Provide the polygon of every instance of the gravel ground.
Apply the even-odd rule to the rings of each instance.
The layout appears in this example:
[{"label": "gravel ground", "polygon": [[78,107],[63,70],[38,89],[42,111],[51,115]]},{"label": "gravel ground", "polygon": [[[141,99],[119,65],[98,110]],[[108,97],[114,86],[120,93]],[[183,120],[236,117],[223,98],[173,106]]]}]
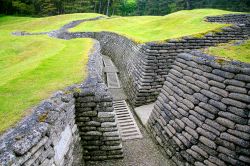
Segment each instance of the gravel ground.
[{"label": "gravel ground", "polygon": [[149,135],[146,130],[140,123],[136,117],[135,118],[138,126],[143,136],[143,138],[141,139],[127,140],[123,142],[124,155],[124,159],[115,160],[99,161],[88,161],[86,162],[86,166],[172,166],[171,161],[165,158],[159,150],[157,146],[153,141]]}]

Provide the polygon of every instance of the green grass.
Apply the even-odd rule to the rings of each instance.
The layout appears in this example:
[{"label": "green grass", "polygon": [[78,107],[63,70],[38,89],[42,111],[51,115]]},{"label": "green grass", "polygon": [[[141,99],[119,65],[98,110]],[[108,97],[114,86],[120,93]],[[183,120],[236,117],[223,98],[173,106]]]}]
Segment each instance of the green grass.
[{"label": "green grass", "polygon": [[203,21],[206,16],[212,16],[216,15],[229,14],[233,12],[213,9],[195,9],[197,10],[185,11],[181,11],[171,14],[164,16],[143,16],[123,17],[108,19],[101,20],[90,22],[83,23],[76,27],[70,30],[73,32],[80,31],[108,31],[115,32],[122,35],[126,36],[131,39],[138,42],[163,41],[163,40],[198,34],[201,34],[227,26],[228,25],[215,23],[210,23]]},{"label": "green grass", "polygon": [[58,29],[64,25],[72,21],[76,20],[92,18],[100,16],[104,16],[103,15],[94,13],[78,13],[74,14],[69,14],[54,16],[41,18],[27,17],[4,16],[0,16],[0,25],[1,29],[7,28],[11,26],[13,31],[18,31],[37,32],[45,32]]},{"label": "green grass", "polygon": [[[93,43],[92,39],[76,39],[67,41],[46,37],[48,36],[29,36],[19,37],[11,35],[11,32],[18,30],[37,31],[52,30],[55,28],[59,28],[62,24],[66,23],[75,18],[80,19],[93,16],[88,14],[77,14],[75,15],[58,16],[60,20],[55,17],[43,18],[30,18],[7,16],[0,17],[0,89],[0,133],[4,132],[8,128],[15,125],[19,120],[29,113],[30,108],[36,105],[42,100],[47,98],[56,91],[64,88],[75,83],[80,83],[86,77],[86,64],[88,60],[88,53],[92,47]],[[46,23],[51,20],[57,20],[54,25]],[[65,18],[67,21],[60,19]]]},{"label": "green grass", "polygon": [[221,57],[231,60],[237,60],[243,62],[250,63],[250,40],[249,40],[245,43],[237,46],[233,46],[232,44],[223,44],[217,47],[211,47],[205,50],[205,53],[209,54],[214,56]]}]

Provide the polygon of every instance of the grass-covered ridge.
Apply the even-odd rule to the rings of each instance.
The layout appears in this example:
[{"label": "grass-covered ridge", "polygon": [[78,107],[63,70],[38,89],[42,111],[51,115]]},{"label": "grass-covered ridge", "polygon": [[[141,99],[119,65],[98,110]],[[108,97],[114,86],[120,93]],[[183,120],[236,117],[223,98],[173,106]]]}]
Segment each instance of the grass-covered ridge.
[{"label": "grass-covered ridge", "polygon": [[[93,43],[91,39],[87,39],[61,40],[39,35],[40,36],[25,36],[21,37],[11,35],[11,32],[18,30],[33,31],[45,31],[60,28],[62,22],[67,23],[76,17],[79,19],[83,19],[91,16],[87,14],[85,17],[78,17],[79,14],[74,15],[66,15],[66,18],[62,16],[53,17],[53,20],[58,20],[53,26],[53,22],[48,23],[48,20],[52,19],[51,17],[47,18],[30,18],[7,16],[0,17],[0,83],[0,133],[17,123],[23,116],[27,115],[29,109],[37,104],[42,100],[47,98],[56,91],[64,88],[75,83],[80,83],[86,75],[86,64],[88,60],[88,53],[92,47]],[[81,14],[79,15],[83,16],[86,14]],[[68,21],[62,20],[64,18]]]},{"label": "grass-covered ridge", "polygon": [[138,42],[160,41],[173,38],[177,38],[190,35],[201,34],[227,26],[226,24],[212,23],[205,22],[204,19],[207,16],[211,16],[227,14],[232,14],[233,12],[226,11],[222,10],[212,9],[198,9],[194,10],[187,10],[181,11],[164,16],[144,16],[122,17],[110,19],[106,19],[83,23],[76,27],[70,30],[73,32],[80,31],[90,32],[88,31],[108,31],[115,32],[122,35],[126,36]]},{"label": "grass-covered ridge", "polygon": [[234,45],[231,43],[226,44],[222,44],[216,47],[211,47],[205,50],[205,54],[206,52],[207,54],[219,57],[222,57],[231,60],[237,60],[243,62],[250,63],[250,40],[249,40],[244,43],[240,45]]}]

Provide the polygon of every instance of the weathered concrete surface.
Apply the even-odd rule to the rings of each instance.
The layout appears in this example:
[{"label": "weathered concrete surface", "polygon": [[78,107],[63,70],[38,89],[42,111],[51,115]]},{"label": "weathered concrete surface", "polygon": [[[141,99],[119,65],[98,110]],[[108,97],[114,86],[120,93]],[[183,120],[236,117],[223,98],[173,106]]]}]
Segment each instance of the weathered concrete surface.
[{"label": "weathered concrete surface", "polygon": [[145,105],[138,107],[137,107],[134,109],[137,116],[143,125],[144,126],[146,126],[147,122],[154,107],[154,103],[150,103],[152,104]]},{"label": "weathered concrete surface", "polygon": [[64,157],[67,152],[68,152],[70,144],[71,143],[73,138],[72,137],[72,132],[69,125],[67,125],[67,127],[65,129],[61,134],[61,138],[57,145],[56,145],[54,149],[55,149],[55,153],[54,160],[56,165],[63,165],[64,161]]},{"label": "weathered concrete surface", "polygon": [[127,96],[125,94],[123,89],[109,89],[110,93],[111,91],[111,96],[112,96],[114,101],[121,100],[126,100],[127,98]]}]

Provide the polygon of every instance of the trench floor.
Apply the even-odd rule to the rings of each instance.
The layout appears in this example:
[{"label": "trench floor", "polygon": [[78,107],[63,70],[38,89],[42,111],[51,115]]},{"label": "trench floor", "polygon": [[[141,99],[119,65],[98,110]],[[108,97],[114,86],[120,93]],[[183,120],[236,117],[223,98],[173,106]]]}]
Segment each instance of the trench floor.
[{"label": "trench floor", "polygon": [[122,141],[124,153],[124,158],[122,159],[117,160],[97,161],[88,161],[86,162],[86,166],[171,166],[173,165],[170,160],[166,159],[162,154],[155,143],[151,138],[144,127],[142,126],[137,118],[134,114],[132,111],[132,113],[139,128],[141,132],[143,137],[142,139],[137,139]]}]

